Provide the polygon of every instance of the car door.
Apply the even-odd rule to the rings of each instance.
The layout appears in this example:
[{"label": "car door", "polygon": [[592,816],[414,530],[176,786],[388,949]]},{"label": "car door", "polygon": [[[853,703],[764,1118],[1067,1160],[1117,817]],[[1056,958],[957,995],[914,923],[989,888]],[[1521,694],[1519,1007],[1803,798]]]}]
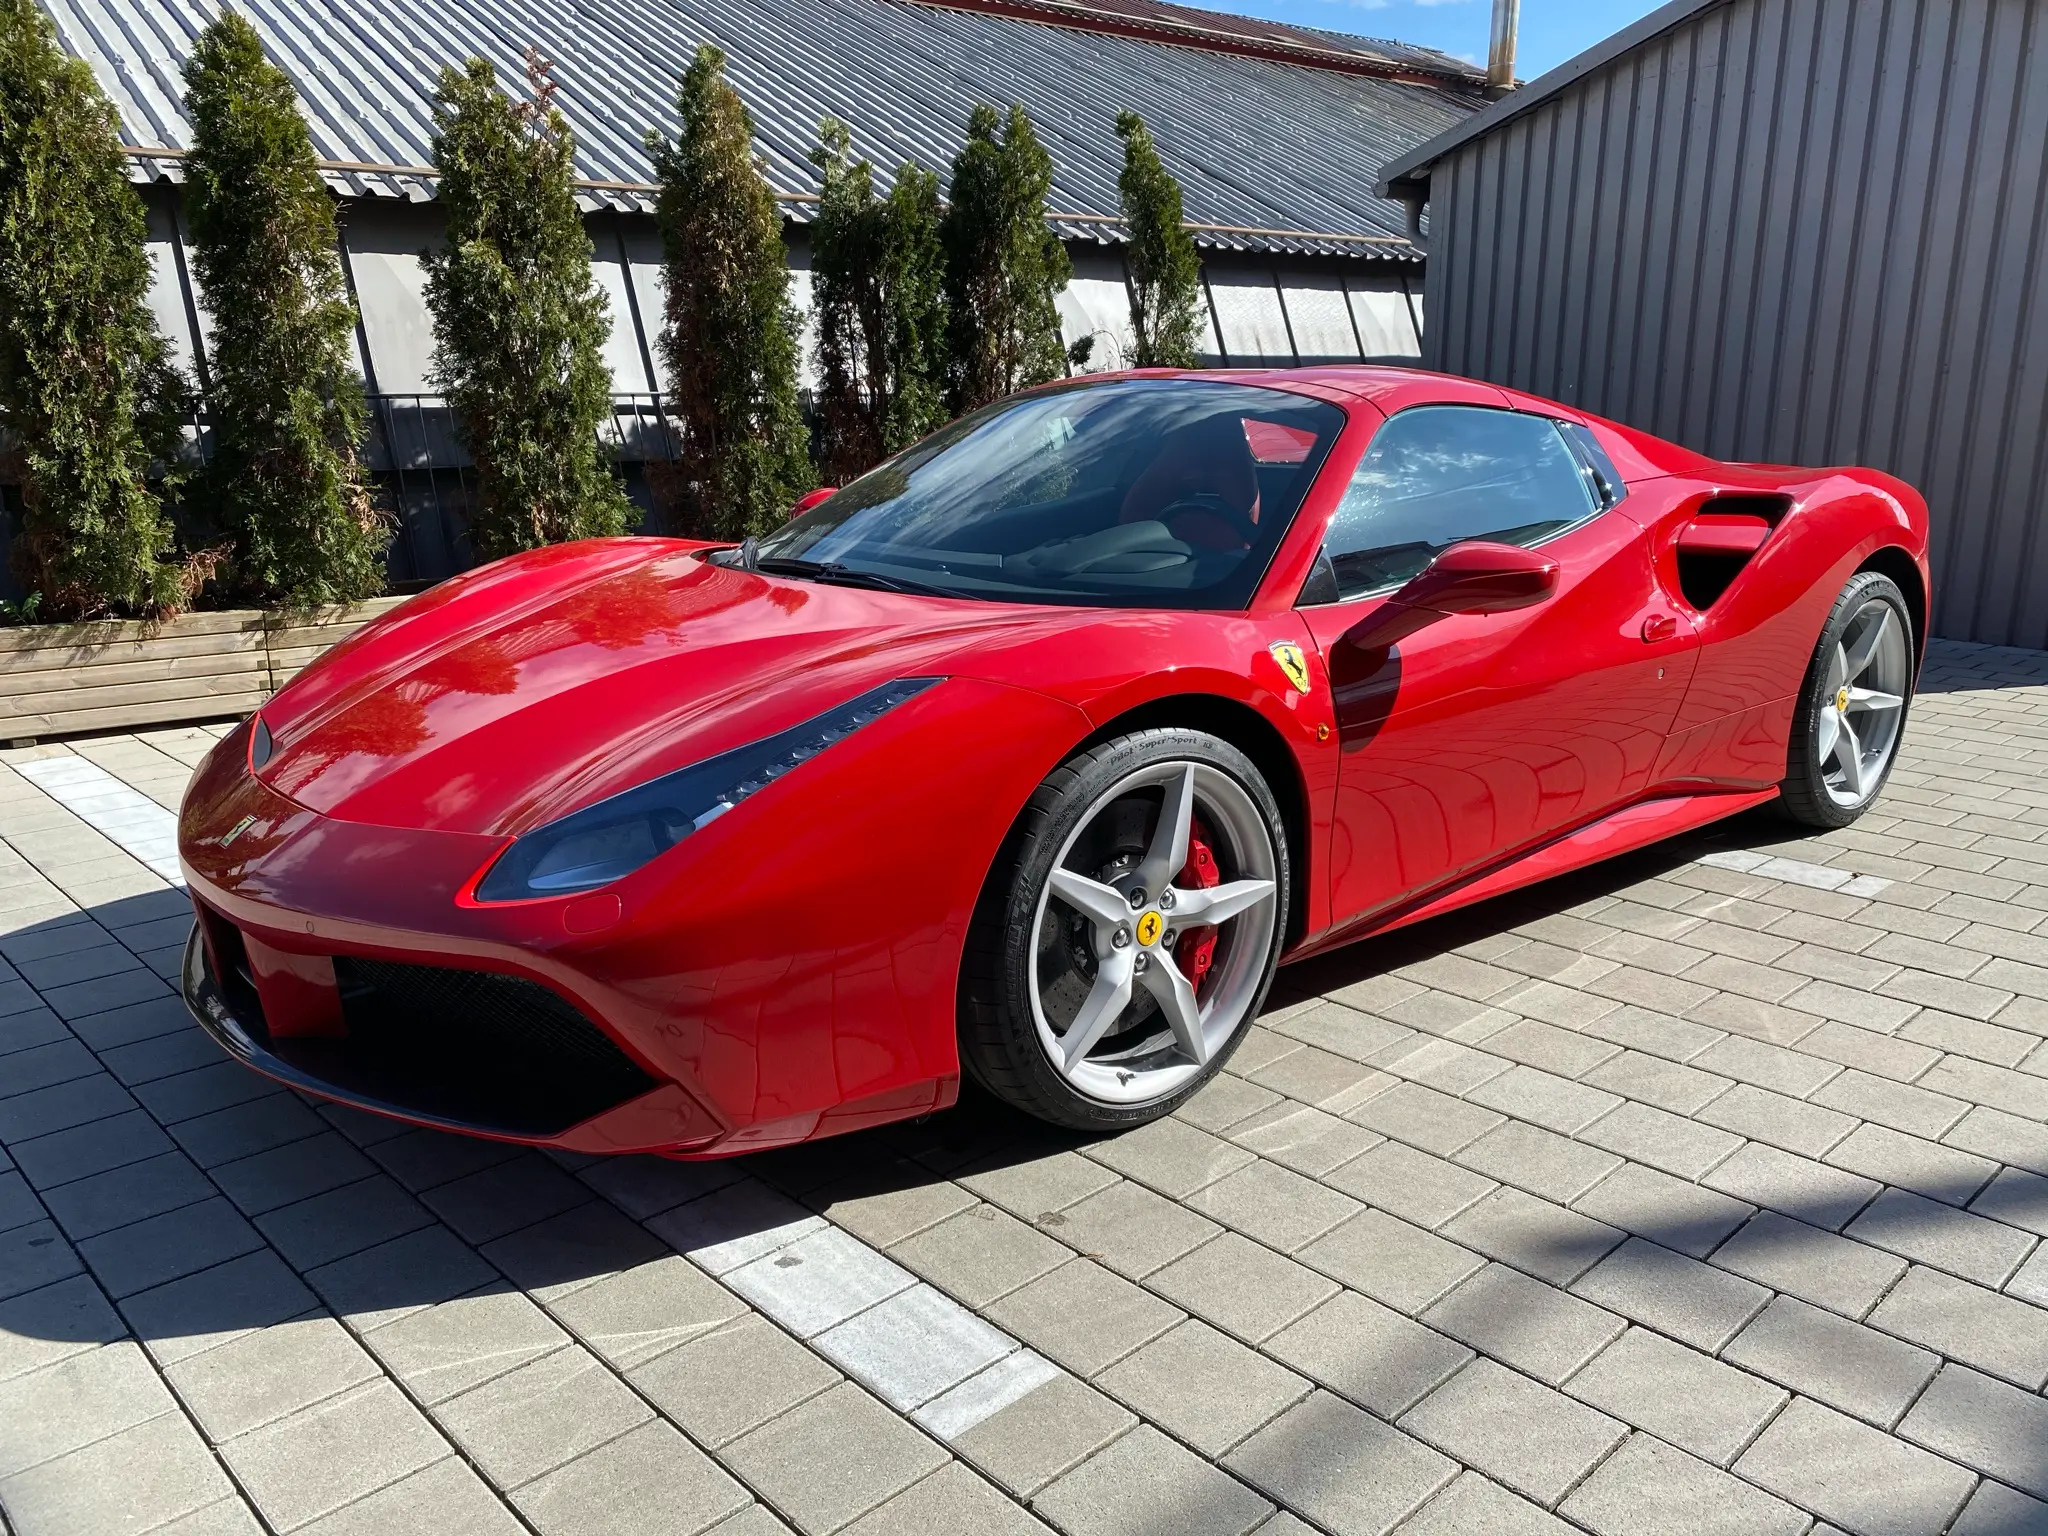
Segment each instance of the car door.
[{"label": "car door", "polygon": [[[1361,919],[1595,818],[1642,791],[1656,763],[1697,654],[1694,628],[1656,583],[1643,528],[1609,512],[1626,492],[1586,429],[1522,411],[1459,404],[1417,406],[1391,416],[1376,433],[1333,516],[1300,607],[1330,675],[1342,750],[1332,838],[1332,914],[1340,923]],[[1506,614],[1450,616],[1388,647],[1362,649],[1344,638],[1450,544],[1477,539],[1539,548],[1560,566],[1555,593],[1535,606]]]}]

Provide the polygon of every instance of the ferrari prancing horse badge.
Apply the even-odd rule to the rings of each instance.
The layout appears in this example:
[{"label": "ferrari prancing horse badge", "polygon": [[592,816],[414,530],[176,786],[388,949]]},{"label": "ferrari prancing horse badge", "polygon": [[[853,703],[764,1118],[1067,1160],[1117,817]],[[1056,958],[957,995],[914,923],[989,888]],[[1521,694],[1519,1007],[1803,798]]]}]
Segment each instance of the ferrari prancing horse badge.
[{"label": "ferrari prancing horse badge", "polygon": [[1292,643],[1280,642],[1270,646],[1270,653],[1289,681],[1298,692],[1305,695],[1311,692],[1311,680],[1304,654],[1300,647]]}]

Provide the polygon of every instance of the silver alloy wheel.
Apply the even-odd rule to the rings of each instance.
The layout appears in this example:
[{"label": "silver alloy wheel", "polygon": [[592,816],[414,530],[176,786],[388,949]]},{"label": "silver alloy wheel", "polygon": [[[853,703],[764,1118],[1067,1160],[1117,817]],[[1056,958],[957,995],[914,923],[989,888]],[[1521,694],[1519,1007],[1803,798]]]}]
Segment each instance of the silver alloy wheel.
[{"label": "silver alloy wheel", "polygon": [[1891,602],[1872,596],[1851,617],[1828,661],[1824,694],[1814,714],[1815,755],[1829,799],[1844,809],[1857,809],[1870,801],[1898,744],[1912,663],[1904,626]]},{"label": "silver alloy wheel", "polygon": [[[1206,763],[1183,760],[1154,764],[1125,777],[1096,799],[1065,841],[1037,901],[1030,939],[1030,998],[1037,1036],[1053,1069],[1079,1093],[1101,1102],[1128,1105],[1156,1101],[1182,1088],[1233,1038],[1262,990],[1277,910],[1276,854],[1267,822],[1249,793],[1232,776]],[[1105,822],[1129,830],[1139,814],[1151,819],[1141,852],[1084,868],[1095,831]],[[1214,964],[1199,995],[1175,958],[1174,946],[1190,927],[1214,927],[1218,936]],[[1189,862],[1191,831],[1199,817],[1223,876],[1213,887],[1174,884]]]}]

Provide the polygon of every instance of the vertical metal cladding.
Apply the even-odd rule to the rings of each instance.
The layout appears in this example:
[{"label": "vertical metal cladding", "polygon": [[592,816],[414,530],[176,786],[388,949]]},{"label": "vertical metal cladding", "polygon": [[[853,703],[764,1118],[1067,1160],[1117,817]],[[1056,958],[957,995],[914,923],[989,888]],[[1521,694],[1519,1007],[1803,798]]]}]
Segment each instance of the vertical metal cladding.
[{"label": "vertical metal cladding", "polygon": [[2048,0],[1709,0],[1675,23],[1444,154],[1430,166],[1427,364],[1546,394],[1728,459],[1878,466],[1921,488],[1935,516],[1935,631],[1949,637],[2048,648]]}]

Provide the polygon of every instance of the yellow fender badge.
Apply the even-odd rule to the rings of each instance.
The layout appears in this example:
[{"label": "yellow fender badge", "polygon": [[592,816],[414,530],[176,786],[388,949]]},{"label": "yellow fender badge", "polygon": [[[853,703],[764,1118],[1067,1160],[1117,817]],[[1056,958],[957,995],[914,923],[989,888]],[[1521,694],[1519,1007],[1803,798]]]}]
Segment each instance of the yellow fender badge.
[{"label": "yellow fender badge", "polygon": [[1270,646],[1270,653],[1296,691],[1305,696],[1311,692],[1311,678],[1302,649],[1293,643],[1280,642]]}]

